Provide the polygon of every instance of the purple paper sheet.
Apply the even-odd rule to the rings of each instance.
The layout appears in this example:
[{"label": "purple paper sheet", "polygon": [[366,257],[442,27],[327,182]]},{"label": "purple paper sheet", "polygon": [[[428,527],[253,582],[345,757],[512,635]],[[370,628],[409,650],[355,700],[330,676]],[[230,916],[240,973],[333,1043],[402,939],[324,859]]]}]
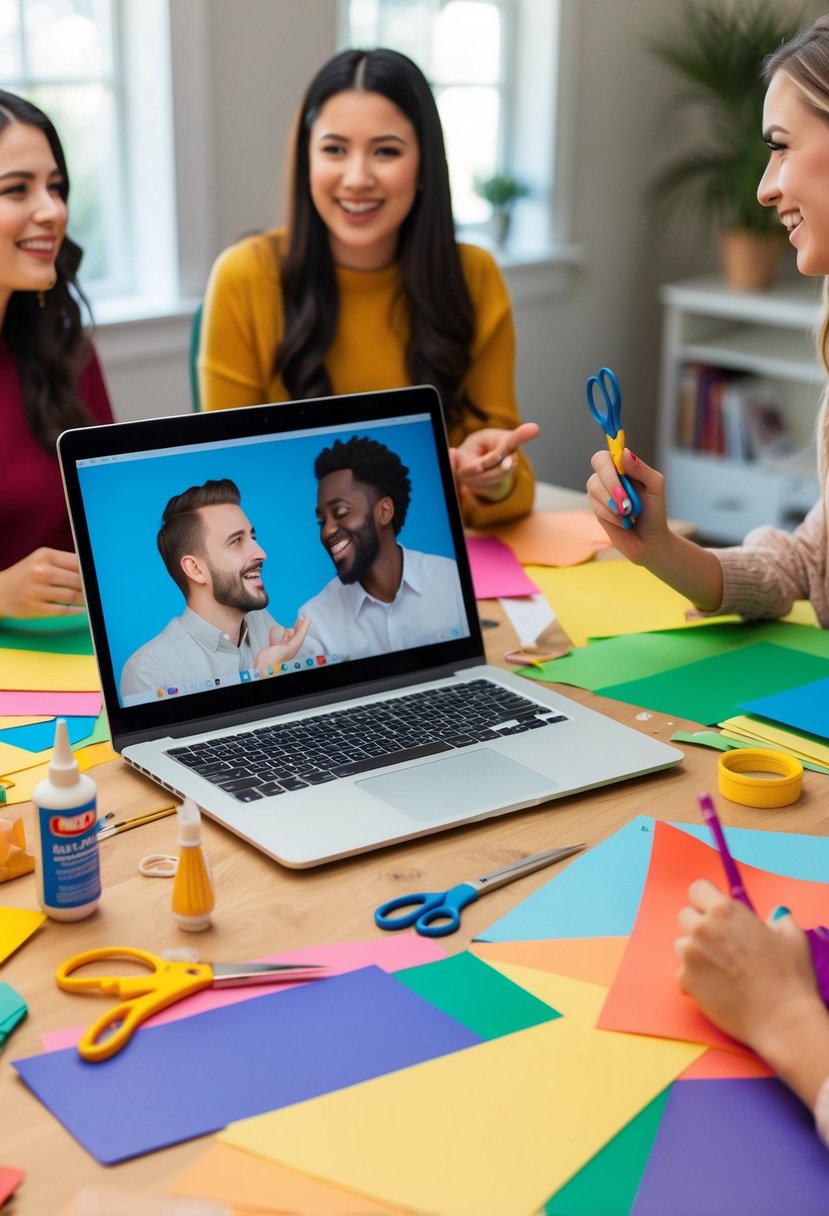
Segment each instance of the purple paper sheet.
[{"label": "purple paper sheet", "polygon": [[482,1039],[378,968],[370,967],[139,1031],[122,1052],[99,1064],[85,1063],[73,1047],[12,1062],[27,1085],[96,1160],[107,1165],[215,1131],[233,1121],[269,1111],[480,1043]]},{"label": "purple paper sheet", "polygon": [[829,1210],[829,1151],[818,1138],[811,1114],[779,1080],[772,1078],[744,1080],[702,1080],[678,1082],[672,1086],[650,1156],[630,1216],[768,1216],[825,1216]]}]

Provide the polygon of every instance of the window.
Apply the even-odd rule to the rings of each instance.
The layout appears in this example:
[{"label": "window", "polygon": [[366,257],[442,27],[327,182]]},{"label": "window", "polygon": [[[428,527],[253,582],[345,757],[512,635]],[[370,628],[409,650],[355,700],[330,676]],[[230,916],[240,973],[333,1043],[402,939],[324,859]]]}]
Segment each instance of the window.
[{"label": "window", "polygon": [[575,35],[571,0],[340,0],[340,47],[390,46],[416,60],[433,88],[445,134],[456,220],[463,235],[486,240],[492,208],[475,191],[475,179],[500,174],[512,175],[527,188],[528,194],[516,205],[509,254],[545,255],[569,241],[568,183],[565,160],[570,147],[565,133],[567,82],[562,83],[568,57],[560,56],[560,48]]}]

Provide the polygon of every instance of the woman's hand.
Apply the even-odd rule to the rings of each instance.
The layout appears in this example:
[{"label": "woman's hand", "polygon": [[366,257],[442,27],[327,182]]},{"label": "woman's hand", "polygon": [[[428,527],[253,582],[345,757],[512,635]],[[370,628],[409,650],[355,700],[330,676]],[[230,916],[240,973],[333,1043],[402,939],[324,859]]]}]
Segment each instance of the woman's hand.
[{"label": "woman's hand", "polygon": [[459,488],[487,501],[500,501],[508,496],[515,483],[515,453],[522,444],[534,440],[541,431],[536,423],[524,423],[512,430],[497,428],[483,428],[468,435],[458,447],[451,450],[452,467]]},{"label": "woman's hand", "polygon": [[615,548],[626,557],[638,564],[648,565],[650,558],[666,541],[669,534],[665,501],[664,476],[645,464],[625,448],[623,454],[623,471],[635,484],[642,506],[640,515],[633,520],[634,526],[626,530],[622,517],[615,508],[618,490],[623,488],[609,451],[603,450],[594,454],[591,461],[594,472],[587,482],[587,490],[591,507]]},{"label": "woman's hand", "polygon": [[84,610],[84,600],[77,556],[73,553],[44,547],[36,550],[20,561],[0,572],[0,617],[23,618],[78,614]]},{"label": "woman's hand", "polygon": [[253,663],[258,670],[265,671],[269,666],[275,669],[285,662],[294,658],[301,648],[311,624],[310,618],[298,618],[293,628],[287,628],[277,623],[270,630],[269,645],[260,650]]},{"label": "woman's hand", "polygon": [[696,881],[689,889],[690,905],[682,910],[678,919],[684,934],[674,944],[680,963],[678,975],[680,987],[696,1001],[709,1019],[731,1036],[753,1048],[774,1066],[804,1011],[822,1020],[827,1017],[816,984],[807,938],[788,914],[765,924],[742,903],[726,896],[707,880]]}]

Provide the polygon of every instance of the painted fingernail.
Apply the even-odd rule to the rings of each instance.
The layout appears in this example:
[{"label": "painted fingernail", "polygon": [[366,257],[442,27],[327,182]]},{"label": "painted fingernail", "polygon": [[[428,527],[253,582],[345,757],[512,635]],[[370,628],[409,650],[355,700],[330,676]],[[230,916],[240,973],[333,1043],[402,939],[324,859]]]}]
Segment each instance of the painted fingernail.
[{"label": "painted fingernail", "polygon": [[620,510],[613,498],[608,498],[607,503],[610,508],[614,513],[618,515],[620,514]]},{"label": "painted fingernail", "polygon": [[628,515],[631,509],[631,504],[630,500],[624,493],[622,487],[617,485],[613,488],[612,493],[618,508],[619,515]]},{"label": "painted fingernail", "polygon": [[779,905],[774,910],[772,914],[772,919],[775,921],[791,915],[791,911],[787,906]]},{"label": "painted fingernail", "polygon": [[628,455],[629,455],[632,462],[636,463],[639,461],[638,460],[637,456],[628,449]]}]

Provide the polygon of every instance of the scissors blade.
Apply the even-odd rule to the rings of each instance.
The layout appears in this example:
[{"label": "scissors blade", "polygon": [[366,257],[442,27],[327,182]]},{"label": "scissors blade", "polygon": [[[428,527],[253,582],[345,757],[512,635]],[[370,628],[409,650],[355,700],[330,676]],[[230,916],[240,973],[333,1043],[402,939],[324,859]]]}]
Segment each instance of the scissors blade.
[{"label": "scissors blade", "polygon": [[260,963],[225,963],[211,964],[214,978],[212,985],[216,988],[261,984],[294,982],[320,978],[328,974],[330,970],[323,964]]},{"label": "scissors blade", "polygon": [[529,856],[510,863],[470,883],[474,887],[481,893],[498,888],[536,870],[555,863],[585,849],[587,844],[577,844]]}]

